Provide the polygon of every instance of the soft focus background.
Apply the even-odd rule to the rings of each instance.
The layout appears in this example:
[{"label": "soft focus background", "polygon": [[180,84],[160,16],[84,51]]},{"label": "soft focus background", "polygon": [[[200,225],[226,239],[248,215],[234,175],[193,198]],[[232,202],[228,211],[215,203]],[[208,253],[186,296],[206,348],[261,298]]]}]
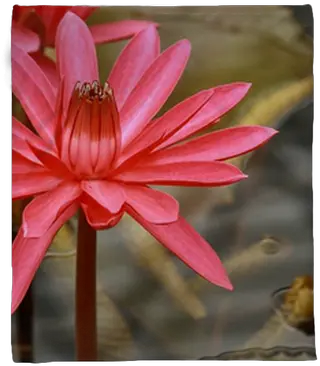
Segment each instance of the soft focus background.
[{"label": "soft focus background", "polygon": [[[171,254],[142,229],[126,216],[116,228],[98,234],[98,324],[100,360],[169,359],[251,359],[314,359],[313,298],[312,175],[313,73],[313,20],[310,6],[283,7],[279,6],[223,6],[215,7],[104,7],[89,18],[90,24],[123,19],[146,19],[158,22],[163,49],[182,38],[188,38],[192,45],[192,54],[185,73],[166,105],[166,109],[201,89],[236,81],[248,81],[254,84],[247,98],[221,121],[217,128],[242,124],[258,124],[272,126],[280,130],[279,134],[255,154],[233,161],[250,175],[248,180],[228,188],[167,188],[180,202],[182,213],[212,245],[221,257],[235,287],[233,293],[221,289],[203,280]],[[12,338],[14,359],[40,362],[74,360],[74,326],[75,220],[61,229],[39,270],[24,308],[25,314],[13,316]],[[125,41],[98,47],[101,81],[105,80]]]}]

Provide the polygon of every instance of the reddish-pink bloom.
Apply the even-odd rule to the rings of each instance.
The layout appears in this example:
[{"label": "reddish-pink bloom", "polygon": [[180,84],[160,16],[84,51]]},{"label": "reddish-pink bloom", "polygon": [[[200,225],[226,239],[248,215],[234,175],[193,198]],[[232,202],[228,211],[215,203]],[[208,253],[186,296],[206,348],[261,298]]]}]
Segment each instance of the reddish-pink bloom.
[{"label": "reddish-pink bloom", "polygon": [[13,74],[13,89],[38,134],[33,133],[13,117],[13,199],[36,196],[24,210],[22,226],[14,242],[12,256],[13,278],[12,311],[19,305],[56,231],[81,207],[90,225],[97,230],[114,226],[126,212],[130,215],[157,239],[203,277],[220,286],[231,289],[231,284],[218,257],[211,247],[179,214],[179,203],[168,194],[152,189],[148,185],[219,186],[234,183],[246,177],[239,169],[222,161],[258,148],[277,132],[270,128],[253,126],[237,127],[217,131],[177,144],[199,131],[213,124],[244,97],[251,85],[244,83],[235,83],[201,91],[176,106],[157,119],[152,120],[167,99],[177,83],[186,65],[190,52],[190,43],[186,40],[181,40],[161,53],[159,38],[154,26],[149,27],[134,37],[127,45],[118,58],[105,85],[100,85],[94,41],[89,29],[80,18],[70,12],[65,15],[58,28],[56,39],[57,65],[60,78],[58,93],[36,62],[25,51],[13,46],[12,50]]},{"label": "reddish-pink bloom", "polygon": [[[53,47],[57,29],[59,23],[65,14],[70,11],[77,15],[85,21],[98,7],[88,6],[21,6],[15,5],[13,9],[12,32],[12,43],[29,53],[33,53],[34,58],[55,87],[57,86],[57,79],[54,62],[42,53],[43,47],[49,46]],[[124,20],[94,25],[89,27],[95,44],[111,42],[127,39],[154,23],[148,21]]]}]

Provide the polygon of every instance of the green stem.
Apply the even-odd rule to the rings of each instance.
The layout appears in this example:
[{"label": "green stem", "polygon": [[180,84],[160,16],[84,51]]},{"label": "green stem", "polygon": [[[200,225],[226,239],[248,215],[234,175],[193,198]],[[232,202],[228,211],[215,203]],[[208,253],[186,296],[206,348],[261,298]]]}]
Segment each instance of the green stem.
[{"label": "green stem", "polygon": [[80,209],[78,225],[76,276],[76,357],[78,361],[97,361],[97,341],[96,318],[96,232],[87,222],[84,213]]}]

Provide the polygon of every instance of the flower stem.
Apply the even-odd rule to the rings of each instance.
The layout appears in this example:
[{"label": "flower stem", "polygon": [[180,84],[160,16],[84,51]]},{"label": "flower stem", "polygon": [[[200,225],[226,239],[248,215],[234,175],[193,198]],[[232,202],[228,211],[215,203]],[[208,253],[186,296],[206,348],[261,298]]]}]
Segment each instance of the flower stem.
[{"label": "flower stem", "polygon": [[76,274],[76,356],[78,361],[95,361],[97,358],[97,341],[96,318],[96,232],[87,222],[84,213],[80,209],[78,225],[77,251]]}]

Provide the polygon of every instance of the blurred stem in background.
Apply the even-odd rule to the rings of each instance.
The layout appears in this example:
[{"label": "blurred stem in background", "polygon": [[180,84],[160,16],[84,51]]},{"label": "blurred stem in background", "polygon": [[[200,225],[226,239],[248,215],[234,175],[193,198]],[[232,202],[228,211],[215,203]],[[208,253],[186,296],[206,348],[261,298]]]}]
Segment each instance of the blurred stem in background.
[{"label": "blurred stem in background", "polygon": [[[16,313],[17,321],[17,346],[19,357],[20,362],[24,364],[31,364],[33,361],[33,304],[32,287],[32,283]],[[27,205],[29,201],[25,200],[23,201],[18,201],[14,208],[12,213],[13,221],[18,221],[21,225],[21,218],[23,209]],[[12,243],[17,233],[17,226],[15,222],[13,222],[11,228],[11,237]]]},{"label": "blurred stem in background", "polygon": [[96,312],[96,232],[87,222],[84,214],[81,209],[79,213],[78,224],[77,253],[76,268],[76,357],[77,361],[93,361],[97,360],[97,335]]}]

